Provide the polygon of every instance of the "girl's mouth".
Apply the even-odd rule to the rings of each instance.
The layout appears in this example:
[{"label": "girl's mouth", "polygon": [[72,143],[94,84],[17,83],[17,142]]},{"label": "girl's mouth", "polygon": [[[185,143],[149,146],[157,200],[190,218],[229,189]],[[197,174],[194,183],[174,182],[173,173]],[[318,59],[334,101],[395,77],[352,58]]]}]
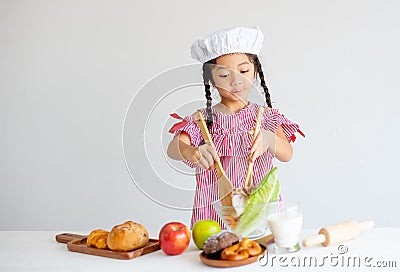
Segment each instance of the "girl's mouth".
[{"label": "girl's mouth", "polygon": [[231,93],[236,94],[240,93],[243,91],[241,90],[231,90]]}]

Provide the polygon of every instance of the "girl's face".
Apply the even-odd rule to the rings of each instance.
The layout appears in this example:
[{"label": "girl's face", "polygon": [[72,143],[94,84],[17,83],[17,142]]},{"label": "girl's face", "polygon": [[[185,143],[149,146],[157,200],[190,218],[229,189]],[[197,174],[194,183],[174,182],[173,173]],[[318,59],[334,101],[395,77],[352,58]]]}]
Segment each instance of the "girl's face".
[{"label": "girl's face", "polygon": [[214,85],[217,89],[221,97],[221,102],[242,102],[247,104],[248,100],[247,99],[255,78],[255,68],[253,63],[249,59],[247,55],[242,53],[237,53],[233,54],[229,54],[221,56],[216,59],[216,63],[211,70]]}]

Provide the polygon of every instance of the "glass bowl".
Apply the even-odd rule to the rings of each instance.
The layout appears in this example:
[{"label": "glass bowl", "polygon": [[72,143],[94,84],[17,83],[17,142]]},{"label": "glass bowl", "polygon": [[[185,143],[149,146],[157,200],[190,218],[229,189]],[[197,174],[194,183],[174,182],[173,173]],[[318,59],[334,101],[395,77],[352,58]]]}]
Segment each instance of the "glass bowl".
[{"label": "glass bowl", "polygon": [[247,237],[251,239],[256,239],[265,236],[268,229],[268,223],[267,219],[268,215],[268,203],[248,205],[234,206],[223,206],[220,200],[219,200],[215,202],[214,201],[213,206],[219,216],[223,221],[228,231],[230,231],[242,238]]}]

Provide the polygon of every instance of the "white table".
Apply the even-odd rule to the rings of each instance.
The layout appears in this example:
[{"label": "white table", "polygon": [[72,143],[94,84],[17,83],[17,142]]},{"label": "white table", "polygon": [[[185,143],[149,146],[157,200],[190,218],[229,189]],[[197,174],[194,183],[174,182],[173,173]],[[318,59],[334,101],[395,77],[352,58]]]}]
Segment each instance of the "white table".
[{"label": "white table", "polygon": [[[199,258],[199,251],[192,242],[189,247],[182,255],[174,256],[167,256],[161,250],[130,260],[120,260],[77,253],[68,251],[66,245],[56,242],[54,238],[56,234],[65,232],[85,234],[89,232],[57,231],[0,231],[0,272],[27,271],[94,271],[98,272],[105,271],[173,271],[177,272],[184,271],[215,271],[219,269],[204,265]],[[347,253],[342,254],[338,251],[338,246],[326,247],[319,246],[311,248],[303,248],[295,253],[284,255],[276,255],[270,254],[264,259],[269,261],[264,267],[258,262],[239,267],[222,269],[224,271],[400,271],[400,228],[376,228],[364,233],[357,239],[343,243],[341,250],[349,249]],[[317,230],[302,230],[301,239],[305,238],[317,232]],[[378,262],[389,261],[385,264],[397,267],[378,268],[373,266],[379,264]],[[298,261],[302,262],[300,267],[292,266]],[[320,267],[314,267],[316,260],[318,265],[325,263]],[[350,259],[350,266],[346,263]],[[308,265],[311,259],[312,265]],[[353,266],[356,259],[356,267]],[[360,259],[360,267],[357,266]]]}]

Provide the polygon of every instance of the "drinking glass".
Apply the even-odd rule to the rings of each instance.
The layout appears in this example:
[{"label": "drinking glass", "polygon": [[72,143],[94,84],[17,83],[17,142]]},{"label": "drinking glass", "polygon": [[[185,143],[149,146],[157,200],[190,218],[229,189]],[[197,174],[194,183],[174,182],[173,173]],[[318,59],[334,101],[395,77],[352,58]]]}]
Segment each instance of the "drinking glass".
[{"label": "drinking glass", "polygon": [[274,202],[268,205],[267,211],[268,215],[267,219],[268,225],[274,237],[275,245],[272,249],[272,253],[279,254],[295,252],[300,249],[299,240],[299,235],[302,227],[303,221],[303,216],[300,210],[300,202],[288,202],[280,201],[278,202]]}]

